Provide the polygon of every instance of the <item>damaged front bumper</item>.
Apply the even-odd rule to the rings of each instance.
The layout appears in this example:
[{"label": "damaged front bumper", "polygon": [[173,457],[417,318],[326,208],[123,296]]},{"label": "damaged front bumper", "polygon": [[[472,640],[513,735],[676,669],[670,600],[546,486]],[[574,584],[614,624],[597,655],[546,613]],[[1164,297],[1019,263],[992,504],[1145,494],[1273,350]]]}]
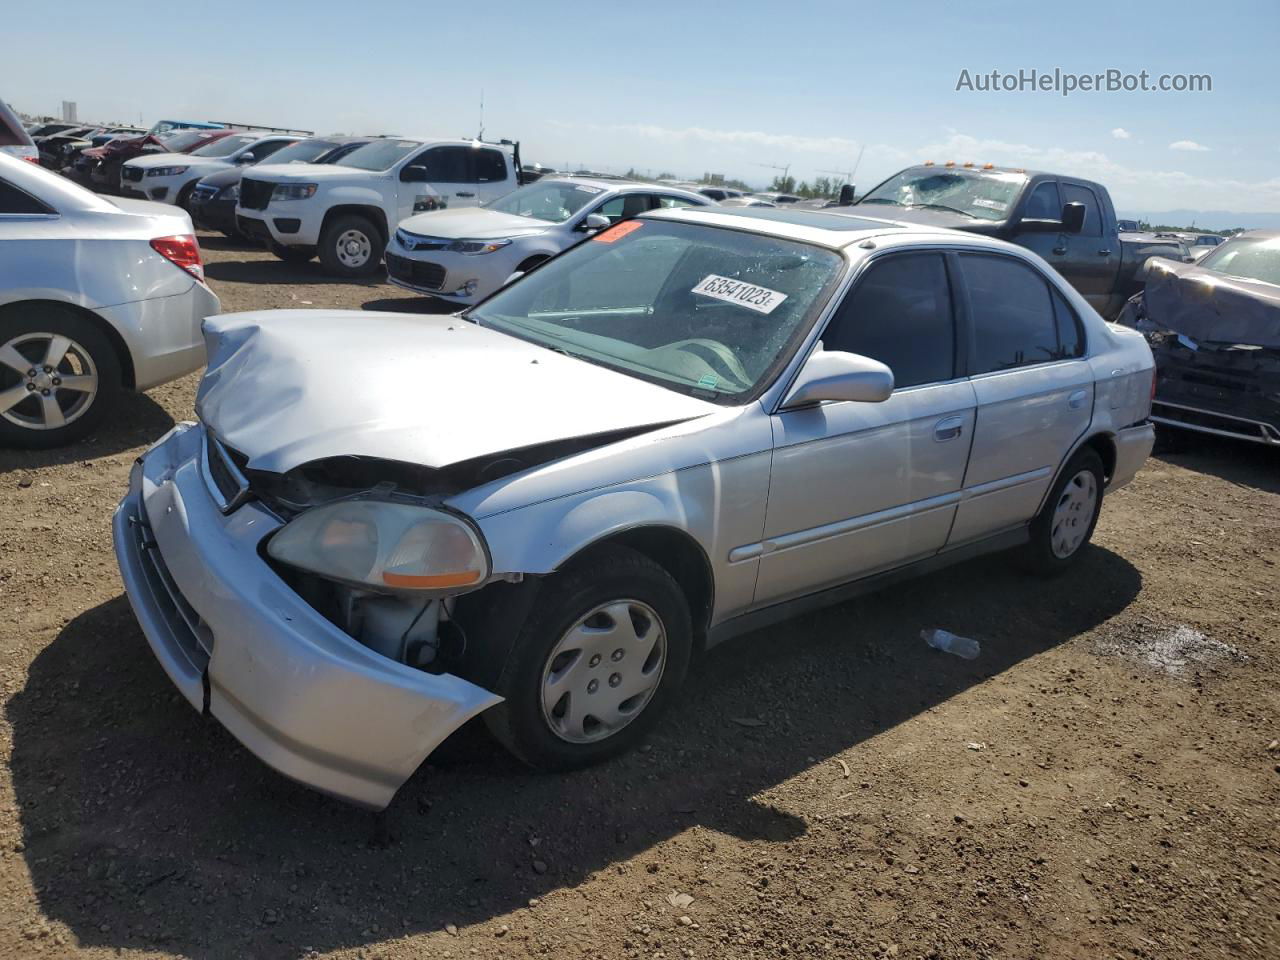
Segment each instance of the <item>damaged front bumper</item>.
[{"label": "damaged front bumper", "polygon": [[432,675],[391,660],[353,640],[291,590],[260,557],[259,544],[282,523],[271,513],[252,501],[224,516],[213,499],[201,467],[204,430],[190,423],[176,426],[133,466],[128,492],[114,515],[115,550],[129,601],[153,651],[174,684],[197,709],[213,715],[256,756],[281,773],[314,788],[362,806],[382,809],[434,748],[463,723],[501,700],[497,695],[449,674]]}]

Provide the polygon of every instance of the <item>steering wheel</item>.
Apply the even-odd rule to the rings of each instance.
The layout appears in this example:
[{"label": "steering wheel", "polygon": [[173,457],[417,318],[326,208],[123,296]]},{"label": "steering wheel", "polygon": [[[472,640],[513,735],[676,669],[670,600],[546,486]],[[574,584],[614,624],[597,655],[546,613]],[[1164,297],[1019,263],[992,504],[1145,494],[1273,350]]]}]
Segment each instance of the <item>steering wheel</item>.
[{"label": "steering wheel", "polygon": [[724,364],[742,387],[747,387],[753,382],[753,378],[745,371],[736,355],[726,346],[722,343],[708,338],[693,338],[670,345],[675,349],[686,350],[697,355],[697,352],[688,348],[695,346],[704,347],[714,353]]}]

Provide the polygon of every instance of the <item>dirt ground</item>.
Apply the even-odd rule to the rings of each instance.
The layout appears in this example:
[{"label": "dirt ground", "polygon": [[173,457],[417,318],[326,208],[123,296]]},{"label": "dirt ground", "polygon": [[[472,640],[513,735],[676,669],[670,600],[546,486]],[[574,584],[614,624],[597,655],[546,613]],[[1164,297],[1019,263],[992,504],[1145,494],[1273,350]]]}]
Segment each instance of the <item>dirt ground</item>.
[{"label": "dirt ground", "polygon": [[[1280,455],[1246,445],[1198,440],[1150,462],[1132,486],[1107,499],[1094,544],[1072,574],[1052,583],[1028,578],[1005,557],[978,561],[718,647],[695,669],[683,698],[642,751],[587,773],[534,776],[468,727],[404,787],[381,819],[308,791],[269,771],[214,722],[202,720],[170,686],[133,621],[115,569],[108,524],[132,460],[176,419],[191,418],[196,376],[126,401],[116,421],[84,444],[46,453],[0,452],[0,957],[110,957],[691,957],[1280,958],[1280,622]],[[226,311],[274,307],[431,308],[380,282],[350,285],[205,236],[209,278]],[[936,625],[981,641],[981,656],[969,662],[926,649],[918,633]]]}]

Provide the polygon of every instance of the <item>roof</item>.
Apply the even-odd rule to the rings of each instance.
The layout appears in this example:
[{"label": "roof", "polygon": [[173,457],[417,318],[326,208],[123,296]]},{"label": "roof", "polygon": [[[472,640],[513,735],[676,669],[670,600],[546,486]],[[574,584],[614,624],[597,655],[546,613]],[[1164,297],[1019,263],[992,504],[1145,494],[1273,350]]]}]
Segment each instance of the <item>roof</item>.
[{"label": "roof", "polygon": [[583,176],[564,174],[554,174],[541,177],[536,183],[545,183],[564,182],[597,187],[603,190],[622,192],[651,192],[656,190],[699,197],[704,200],[709,199],[686,187],[633,180],[625,178]]},{"label": "roof", "polygon": [[742,229],[752,229],[778,236],[837,249],[855,244],[870,236],[906,232],[928,233],[951,232],[941,228],[845,213],[781,207],[774,208],[728,207],[714,205],[702,207],[672,208],[649,212],[641,216],[705,223]]}]

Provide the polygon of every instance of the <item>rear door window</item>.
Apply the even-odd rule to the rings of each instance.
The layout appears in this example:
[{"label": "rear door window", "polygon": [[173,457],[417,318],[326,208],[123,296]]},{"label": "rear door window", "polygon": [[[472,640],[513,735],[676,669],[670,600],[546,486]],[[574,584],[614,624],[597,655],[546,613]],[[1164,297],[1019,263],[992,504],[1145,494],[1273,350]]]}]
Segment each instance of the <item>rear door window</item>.
[{"label": "rear door window", "polygon": [[474,151],[475,182],[485,183],[500,182],[508,179],[508,171],[504,154],[498,150],[483,148]]},{"label": "rear door window", "polygon": [[48,215],[56,212],[41,201],[6,181],[0,179],[0,215]]},{"label": "rear door window", "polygon": [[1083,340],[1069,305],[1055,303],[1047,279],[1031,267],[1010,257],[978,254],[959,254],[968,299],[972,333],[969,368],[972,376],[1078,356],[1083,352]]}]

